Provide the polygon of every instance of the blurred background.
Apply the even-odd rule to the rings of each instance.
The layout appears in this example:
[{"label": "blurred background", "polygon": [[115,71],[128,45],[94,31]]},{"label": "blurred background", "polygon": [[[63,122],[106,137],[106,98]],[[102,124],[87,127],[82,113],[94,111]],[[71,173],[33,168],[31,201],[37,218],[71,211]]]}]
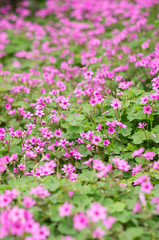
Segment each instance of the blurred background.
[{"label": "blurred background", "polygon": [[[46,2],[44,1],[46,0],[30,0],[26,1],[16,0],[0,0],[0,7],[4,7],[8,6],[8,9],[9,7],[11,11],[15,12],[19,5],[20,4],[23,2],[24,6],[26,3],[26,5],[28,4],[29,5],[29,9],[33,12],[39,9],[41,4]],[[24,7],[26,7],[25,5]]]}]

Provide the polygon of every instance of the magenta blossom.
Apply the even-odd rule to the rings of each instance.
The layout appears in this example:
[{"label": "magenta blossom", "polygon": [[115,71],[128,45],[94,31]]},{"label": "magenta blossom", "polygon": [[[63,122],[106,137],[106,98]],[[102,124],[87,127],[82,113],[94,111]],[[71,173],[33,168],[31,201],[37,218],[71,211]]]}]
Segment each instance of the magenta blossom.
[{"label": "magenta blossom", "polygon": [[73,224],[75,229],[80,230],[82,230],[88,226],[88,219],[83,212],[81,212],[79,213],[75,215],[74,214],[73,220]]},{"label": "magenta blossom", "polygon": [[141,205],[139,201],[135,204],[135,205],[132,211],[134,212],[132,213],[136,213],[141,211]]},{"label": "magenta blossom", "polygon": [[102,228],[101,227],[97,227],[93,232],[92,234],[93,238],[101,239],[101,237],[103,237],[106,233],[106,231],[102,230]]},{"label": "magenta blossom", "polygon": [[94,202],[93,204],[92,202],[90,209],[87,210],[87,215],[93,223],[94,222],[99,222],[97,221],[102,220],[106,219],[107,214],[105,213],[107,213],[107,209],[100,204],[101,203]]},{"label": "magenta blossom", "polygon": [[148,181],[142,183],[141,186],[141,191],[146,193],[149,194],[153,188],[153,187],[152,183],[148,180]]},{"label": "magenta blossom", "polygon": [[144,150],[144,148],[140,148],[140,149],[134,151],[131,156],[134,157],[141,157]]},{"label": "magenta blossom", "polygon": [[151,106],[148,104],[148,105],[143,107],[143,111],[145,115],[147,113],[149,116],[151,114],[152,110]]},{"label": "magenta blossom", "polygon": [[59,215],[63,217],[64,216],[69,216],[71,214],[72,204],[70,204],[67,202],[66,202],[61,206],[59,208]]},{"label": "magenta blossom", "polygon": [[143,156],[147,159],[145,160],[153,160],[153,159],[156,154],[153,152],[148,151],[141,156]]},{"label": "magenta blossom", "polygon": [[112,100],[114,101],[110,101],[111,103],[112,108],[113,106],[113,109],[116,109],[121,107],[120,101],[117,99]]},{"label": "magenta blossom", "polygon": [[147,125],[144,121],[143,123],[139,122],[138,127],[139,128],[145,129],[143,128]]}]

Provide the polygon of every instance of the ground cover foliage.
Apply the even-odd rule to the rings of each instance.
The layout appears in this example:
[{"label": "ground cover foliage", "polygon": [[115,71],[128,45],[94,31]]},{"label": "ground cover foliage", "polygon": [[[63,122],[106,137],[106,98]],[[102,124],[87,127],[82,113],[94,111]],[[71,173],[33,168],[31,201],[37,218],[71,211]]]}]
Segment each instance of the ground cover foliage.
[{"label": "ground cover foliage", "polygon": [[158,75],[159,67],[159,5],[158,0],[97,0],[48,0],[38,2],[38,9],[31,10],[29,1],[20,2],[14,14],[9,4],[0,7],[0,184],[0,239],[9,240],[19,239],[28,240],[89,240],[93,239],[110,240],[154,240],[159,239],[159,162],[158,158],[159,150],[159,79]]}]

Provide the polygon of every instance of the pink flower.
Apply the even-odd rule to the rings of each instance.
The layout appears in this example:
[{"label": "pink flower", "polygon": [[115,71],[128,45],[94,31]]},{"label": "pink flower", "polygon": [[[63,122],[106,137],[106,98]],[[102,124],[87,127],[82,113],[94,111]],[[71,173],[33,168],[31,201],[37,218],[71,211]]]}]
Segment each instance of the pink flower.
[{"label": "pink flower", "polygon": [[153,152],[148,151],[141,156],[143,156],[148,160],[153,160],[153,159],[156,154]]},{"label": "pink flower", "polygon": [[143,128],[147,125],[144,121],[143,123],[139,122],[138,127],[139,128],[145,129]]},{"label": "pink flower", "polygon": [[104,130],[102,128],[102,124],[98,124],[97,128],[96,126],[97,132]]},{"label": "pink flower", "polygon": [[123,171],[128,172],[131,167],[132,166],[128,165],[128,162],[122,159],[120,159],[116,157],[112,159],[112,160],[116,165],[118,169]]},{"label": "pink flower", "polygon": [[72,191],[68,191],[68,195],[70,199],[74,194],[74,192]]},{"label": "pink flower", "polygon": [[72,204],[70,204],[67,202],[66,202],[61,206],[59,208],[59,215],[63,217],[64,216],[69,216],[71,214]]},{"label": "pink flower", "polygon": [[17,165],[21,171],[24,171],[26,167],[26,164],[19,163],[21,164]]},{"label": "pink flower", "polygon": [[89,165],[87,166],[91,167],[91,163],[93,160],[93,158],[89,158],[91,159],[88,159],[88,161],[83,162],[82,165]]},{"label": "pink flower", "polygon": [[13,110],[11,110],[7,113],[10,115],[15,115],[16,111],[15,109]]},{"label": "pink flower", "polygon": [[156,138],[158,137],[154,134],[151,135],[155,138]]},{"label": "pink flower", "polygon": [[132,213],[136,213],[140,211],[141,211],[141,205],[139,201],[135,204],[135,205],[132,211],[134,212]]},{"label": "pink flower", "polygon": [[107,164],[107,166],[103,167],[105,168],[100,171],[102,172],[97,173],[97,177],[99,178],[104,177],[106,177],[108,172],[110,172],[112,169],[112,164]]},{"label": "pink flower", "polygon": [[149,180],[149,176],[147,175],[143,175],[134,180],[134,184],[132,185],[136,185],[140,184],[140,185],[144,182]]},{"label": "pink flower", "polygon": [[1,208],[4,207],[8,206],[12,201],[12,198],[7,196],[4,194],[0,194],[0,206]]},{"label": "pink flower", "polygon": [[133,168],[132,169],[132,175],[136,175],[141,169],[141,164],[137,165]]},{"label": "pink flower", "polygon": [[94,146],[91,146],[91,144],[87,144],[86,146],[88,150],[93,151],[94,150]]},{"label": "pink flower", "polygon": [[95,202],[91,204],[91,208],[87,210],[87,215],[90,219],[92,222],[99,222],[97,221],[102,220],[106,219],[106,215],[107,217],[106,212],[107,212],[106,208],[101,205],[100,203]]},{"label": "pink flower", "polygon": [[113,127],[109,127],[108,130],[109,135],[110,134],[114,134],[115,130]]},{"label": "pink flower", "polygon": [[103,226],[104,224],[107,229],[111,229],[112,227],[112,226],[116,220],[116,218],[112,216],[110,216],[102,222],[103,224]]},{"label": "pink flower", "polygon": [[11,104],[7,103],[6,105],[5,103],[5,108],[8,110],[12,109],[11,108]]},{"label": "pink flower", "polygon": [[99,142],[102,142],[102,140],[100,136],[99,135],[97,136],[93,136],[92,144],[98,145]]},{"label": "pink flower", "polygon": [[110,141],[106,139],[107,140],[103,140],[103,144],[104,146],[108,146],[110,143]]},{"label": "pink flower", "polygon": [[14,61],[13,63],[13,67],[18,68],[22,67],[21,66],[20,62],[18,61]]},{"label": "pink flower", "polygon": [[120,184],[119,182],[119,186],[124,187],[128,186],[127,185],[126,183],[121,182]]},{"label": "pink flower", "polygon": [[141,101],[140,104],[146,104],[149,99],[149,97],[147,96],[143,96],[145,97],[141,97]]},{"label": "pink flower", "polygon": [[48,196],[50,196],[50,192],[42,186],[38,186],[35,188],[31,188],[30,193],[31,195],[36,194],[34,195],[38,196],[43,199],[44,198]]},{"label": "pink flower", "polygon": [[107,233],[99,227],[97,227],[93,232],[92,234],[93,238],[100,238],[102,237]]},{"label": "pink flower", "polygon": [[140,149],[134,151],[131,156],[134,157],[138,157],[136,156],[141,157],[144,150],[144,148],[140,148]]},{"label": "pink flower", "polygon": [[113,109],[116,109],[121,107],[120,101],[117,99],[112,100],[114,101],[110,101],[111,103],[112,108],[113,106]]},{"label": "pink flower", "polygon": [[142,205],[146,206],[147,203],[146,202],[145,194],[141,192],[139,194],[139,198]]},{"label": "pink flower", "polygon": [[147,112],[148,115],[151,114],[152,109],[150,105],[148,103],[148,105],[143,107],[143,111],[145,115]]},{"label": "pink flower", "polygon": [[91,79],[91,78],[93,74],[94,73],[90,70],[85,73],[84,74],[85,79]]},{"label": "pink flower", "polygon": [[36,110],[35,115],[37,115],[37,116],[41,117],[46,114],[41,110]]},{"label": "pink flower", "polygon": [[54,135],[58,138],[60,138],[62,135],[62,131],[59,129],[60,130],[56,129],[54,133]]},{"label": "pink flower", "polygon": [[153,165],[153,169],[158,170],[159,172],[159,161],[154,161]]},{"label": "pink flower", "polygon": [[97,159],[94,159],[93,162],[93,166],[92,167],[98,171],[102,171],[100,170],[104,169],[105,165],[104,164],[101,160]]},{"label": "pink flower", "polygon": [[141,186],[141,191],[146,193],[149,194],[153,188],[153,187],[152,183],[148,180],[148,181],[142,183]]},{"label": "pink flower", "polygon": [[62,240],[76,240],[70,236],[67,236],[61,239]]},{"label": "pink flower", "polygon": [[35,202],[34,199],[31,197],[28,196],[24,197],[24,198],[22,202],[25,206],[27,208],[29,208],[35,205],[36,204],[36,200]]},{"label": "pink flower", "polygon": [[145,49],[149,47],[149,44],[150,40],[149,39],[146,41],[141,45],[142,49]]},{"label": "pink flower", "polygon": [[37,154],[32,151],[26,151],[25,155],[26,153],[26,155],[29,159],[32,158],[38,157],[37,156]]},{"label": "pink flower", "polygon": [[83,212],[81,212],[79,213],[75,215],[74,214],[73,220],[73,224],[75,229],[80,230],[82,230],[88,226],[88,219]]}]

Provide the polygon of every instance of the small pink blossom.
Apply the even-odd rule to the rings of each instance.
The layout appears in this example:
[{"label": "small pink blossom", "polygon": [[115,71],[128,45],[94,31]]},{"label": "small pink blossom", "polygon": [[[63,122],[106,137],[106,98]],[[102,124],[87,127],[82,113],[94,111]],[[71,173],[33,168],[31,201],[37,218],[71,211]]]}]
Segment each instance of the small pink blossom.
[{"label": "small pink blossom", "polygon": [[93,136],[92,143],[93,144],[98,145],[99,142],[102,142],[102,140],[100,136],[99,135],[97,136]]},{"label": "small pink blossom", "polygon": [[120,101],[117,99],[112,100],[114,101],[110,101],[111,103],[112,108],[113,106],[113,109],[116,109],[121,107]]},{"label": "small pink blossom", "polygon": [[60,129],[56,129],[54,133],[54,135],[58,138],[60,138],[62,135],[62,131]]},{"label": "small pink blossom", "polygon": [[135,204],[135,205],[132,211],[134,212],[132,213],[136,213],[141,211],[141,205],[139,201]]},{"label": "small pink blossom", "polygon": [[146,193],[149,194],[153,188],[153,186],[151,182],[149,181],[145,181],[147,182],[143,182],[141,185],[141,191]]},{"label": "small pink blossom", "polygon": [[139,128],[145,129],[143,128],[147,125],[144,121],[143,123],[139,122],[138,127]]},{"label": "small pink blossom", "polygon": [[25,206],[27,208],[29,208],[35,205],[36,203],[36,201],[31,197],[28,196],[24,197],[24,198],[22,202]]},{"label": "small pink blossom", "polygon": [[109,135],[110,134],[114,134],[115,130],[113,127],[109,127],[108,130]]},{"label": "small pink blossom", "polygon": [[96,126],[97,132],[104,130],[102,128],[102,124],[98,124],[97,128]]},{"label": "small pink blossom", "polygon": [[82,230],[88,226],[88,219],[84,213],[82,212],[79,213],[75,215],[74,214],[73,220],[73,224],[75,229],[80,230]]},{"label": "small pink blossom", "polygon": [[108,146],[110,143],[111,142],[107,139],[105,140],[103,140],[103,144],[104,146]]},{"label": "small pink blossom", "polygon": [[141,101],[140,104],[146,104],[149,99],[149,97],[147,96],[143,96],[145,97],[141,97]]},{"label": "small pink blossom", "polygon": [[101,239],[101,237],[103,237],[106,233],[106,231],[102,230],[102,228],[101,227],[97,227],[93,232],[92,234],[93,238],[96,238]]},{"label": "small pink blossom", "polygon": [[6,105],[5,103],[5,108],[8,110],[12,109],[11,108],[11,104],[7,103]]},{"label": "small pink blossom", "polygon": [[65,216],[69,216],[71,214],[72,204],[70,204],[67,202],[66,202],[61,206],[59,208],[59,214],[61,217]]},{"label": "small pink blossom", "polygon": [[148,104],[148,105],[143,107],[143,111],[145,115],[147,113],[149,116],[151,114],[152,110],[151,106]]},{"label": "small pink blossom", "polygon": [[76,240],[70,236],[67,236],[61,239],[62,240]]},{"label": "small pink blossom", "polygon": [[97,221],[102,220],[106,219],[106,217],[107,209],[100,204],[101,203],[94,202],[93,204],[92,202],[90,209],[87,210],[87,215],[90,219],[92,222],[99,222]]},{"label": "small pink blossom", "polygon": [[144,148],[143,147],[139,149],[134,151],[131,156],[134,157],[141,157],[144,150]]},{"label": "small pink blossom", "polygon": [[156,154],[153,152],[148,151],[141,156],[143,156],[147,159],[145,160],[153,160],[153,159]]},{"label": "small pink blossom", "polygon": [[136,166],[132,168],[132,175],[136,175],[141,169],[141,167],[142,169],[141,164],[137,165]]},{"label": "small pink blossom", "polygon": [[104,220],[103,219],[103,223],[102,221],[103,225],[106,225],[104,226],[108,229],[111,229],[113,224],[116,222],[116,218],[112,216],[110,216]]}]

